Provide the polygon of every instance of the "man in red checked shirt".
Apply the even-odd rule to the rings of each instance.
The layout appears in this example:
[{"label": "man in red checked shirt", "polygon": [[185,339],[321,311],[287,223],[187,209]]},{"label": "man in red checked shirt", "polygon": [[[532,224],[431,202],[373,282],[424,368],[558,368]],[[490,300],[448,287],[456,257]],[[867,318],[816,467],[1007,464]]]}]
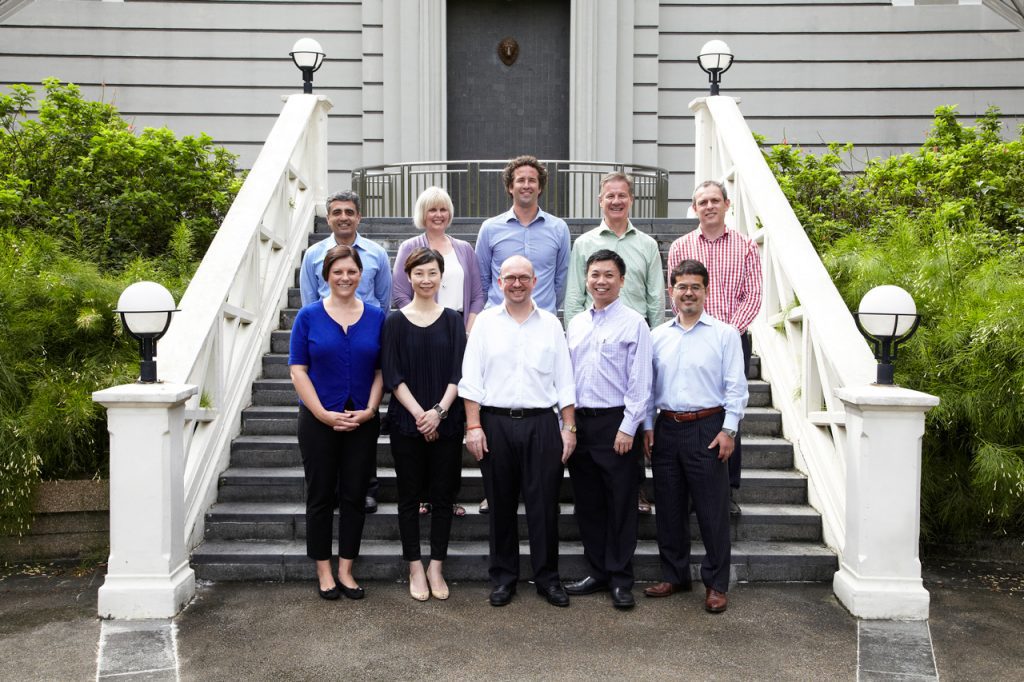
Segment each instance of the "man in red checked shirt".
[{"label": "man in red checked shirt", "polygon": [[[709,179],[701,183],[694,192],[692,207],[699,221],[699,228],[675,240],[669,249],[667,272],[671,272],[684,259],[700,260],[710,272],[710,282],[705,307],[706,311],[714,317],[735,327],[741,335],[744,371],[748,371],[751,354],[751,340],[747,329],[759,312],[762,299],[762,275],[760,257],[757,247],[748,237],[726,227],[725,218],[730,205],[724,184]],[[739,433],[735,440],[735,450],[729,461],[730,486],[733,491],[739,488],[741,473],[741,439]],[[740,509],[734,498],[730,502],[730,512],[738,516]]]}]

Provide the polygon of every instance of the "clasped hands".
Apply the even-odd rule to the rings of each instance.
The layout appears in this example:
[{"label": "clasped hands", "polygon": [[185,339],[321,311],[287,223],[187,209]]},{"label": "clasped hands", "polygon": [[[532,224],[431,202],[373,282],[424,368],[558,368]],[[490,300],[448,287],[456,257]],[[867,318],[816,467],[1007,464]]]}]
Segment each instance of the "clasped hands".
[{"label": "clasped hands", "polygon": [[345,432],[352,431],[362,424],[372,419],[375,414],[373,409],[368,408],[363,410],[347,410],[339,412],[326,410],[323,415],[319,417],[319,420],[331,427],[336,431]]}]

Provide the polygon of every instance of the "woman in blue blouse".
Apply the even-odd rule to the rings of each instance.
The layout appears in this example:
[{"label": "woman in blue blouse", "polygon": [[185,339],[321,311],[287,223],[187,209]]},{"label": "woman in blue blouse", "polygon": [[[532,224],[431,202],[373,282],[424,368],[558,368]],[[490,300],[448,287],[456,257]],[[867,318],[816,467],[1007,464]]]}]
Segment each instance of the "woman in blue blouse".
[{"label": "woman in blue blouse", "polygon": [[[442,566],[447,554],[455,497],[460,483],[464,421],[463,406],[457,395],[466,340],[463,316],[435,300],[446,266],[444,255],[434,250],[421,248],[413,251],[405,261],[404,270],[413,290],[413,299],[409,304],[389,315],[384,327],[382,345],[382,365],[385,385],[395,397],[389,404],[390,437],[397,482],[399,526],[404,559],[409,562],[409,590],[414,599],[425,601],[432,595],[437,599],[448,599],[449,590],[442,573]],[[422,490],[431,504],[430,561],[425,572],[421,558],[418,510]]]},{"label": "woman in blue blouse", "polygon": [[[352,565],[359,551],[365,517],[364,502],[380,430],[379,407],[383,394],[380,364],[380,338],[385,316],[382,310],[359,300],[355,294],[361,278],[362,264],[358,253],[350,246],[340,245],[328,250],[321,274],[330,286],[330,296],[301,308],[291,331],[289,364],[291,378],[299,397],[298,438],[306,480],[307,555],[316,562],[319,593],[323,599],[338,599],[341,593],[352,599],[361,599],[365,593],[352,576]],[[337,583],[331,573],[332,516],[335,505],[339,507]]]}]

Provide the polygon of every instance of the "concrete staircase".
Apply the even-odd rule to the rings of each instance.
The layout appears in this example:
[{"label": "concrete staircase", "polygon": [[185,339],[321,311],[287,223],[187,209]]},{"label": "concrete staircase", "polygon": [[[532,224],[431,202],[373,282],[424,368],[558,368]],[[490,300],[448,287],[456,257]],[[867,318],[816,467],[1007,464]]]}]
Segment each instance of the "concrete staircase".
[{"label": "concrete staircase", "polygon": [[[296,434],[297,399],[288,376],[287,359],[290,328],[300,303],[297,287],[289,291],[288,308],[281,311],[281,330],[272,333],[271,352],[264,357],[262,377],[253,383],[253,404],[243,412],[241,434],[232,444],[230,467],[220,476],[218,500],[206,514],[206,539],[191,555],[197,577],[209,580],[282,580],[311,579],[315,574],[313,564],[305,555],[304,481]],[[838,566],[835,554],[822,544],[820,515],[807,504],[806,477],[792,468],[792,445],[781,437],[781,416],[771,406],[771,387],[761,379],[757,357],[752,361],[749,405],[744,422],[744,472],[738,498],[744,513],[733,521],[732,563],[737,581],[828,581]],[[408,569],[401,557],[397,518],[395,475],[390,451],[385,404],[382,410],[383,432],[378,444],[379,511],[367,517],[356,573],[360,579],[405,579]],[[489,521],[476,510],[484,491],[479,468],[468,452],[464,452],[460,500],[466,508],[466,517],[454,519],[445,576],[457,580],[487,580]],[[561,494],[560,571],[564,579],[587,575],[572,504],[571,486],[566,472]],[[637,580],[660,580],[654,515],[640,517],[640,539],[634,564]],[[415,232],[410,220],[363,219],[360,232],[386,246],[393,262],[398,245]],[[659,240],[663,257],[673,239],[695,228],[695,221],[671,219],[641,220],[633,223]],[[474,243],[480,219],[456,219],[448,233]],[[529,574],[526,522],[521,505],[519,516],[524,577]],[[573,238],[593,226],[594,220],[569,221]],[[319,219],[310,244],[326,236],[328,227]],[[693,547],[695,570],[704,551],[699,541]],[[423,539],[428,538],[429,518],[423,518]],[[699,539],[695,518],[691,516],[692,537]]]}]

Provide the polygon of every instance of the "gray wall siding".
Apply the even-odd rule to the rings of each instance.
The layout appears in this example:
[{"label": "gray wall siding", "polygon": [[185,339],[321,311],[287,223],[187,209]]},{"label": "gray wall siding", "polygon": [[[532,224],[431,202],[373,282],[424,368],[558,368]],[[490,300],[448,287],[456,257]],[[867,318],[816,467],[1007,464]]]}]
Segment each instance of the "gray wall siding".
[{"label": "gray wall siding", "polygon": [[[923,5],[894,7],[890,2],[847,1],[715,0],[619,0],[622,11],[632,11],[632,44],[623,52],[632,62],[631,125],[617,125],[611,133],[619,161],[661,165],[671,170],[671,212],[684,214],[692,187],[694,128],[688,102],[707,93],[707,79],[693,61],[701,45],[712,37],[727,40],[738,59],[723,79],[722,93],[742,98],[741,108],[752,128],[773,143],[787,141],[818,152],[827,141],[853,141],[859,148],[852,169],[868,158],[916,148],[926,132],[935,107],[955,103],[966,121],[993,105],[999,106],[1011,131],[1024,119],[1024,34],[992,10],[982,5]],[[394,117],[419,113],[393,111],[396,93],[416,85],[402,69],[388,68],[387,50],[401,49],[413,27],[395,23],[414,10],[423,18],[438,0],[272,1],[225,0],[208,2],[61,0],[37,0],[26,3],[5,3],[0,18],[0,86],[21,82],[38,83],[48,75],[80,84],[88,96],[112,101],[140,127],[166,125],[180,134],[208,133],[240,155],[243,168],[252,164],[281,107],[280,95],[300,91],[302,78],[286,54],[297,37],[312,36],[323,44],[329,59],[315,77],[315,91],[332,99],[328,154],[331,188],[347,185],[352,167],[411,159],[391,158],[396,150],[415,149],[424,131],[400,126],[402,139],[393,139]],[[388,73],[402,72],[401,84],[385,83]]]},{"label": "gray wall siding", "polygon": [[702,43],[715,37],[727,41],[738,59],[722,80],[722,94],[741,98],[741,109],[751,128],[775,143],[786,141],[819,152],[827,141],[851,141],[860,147],[850,165],[856,169],[867,158],[915,149],[922,141],[937,105],[957,104],[961,116],[969,121],[992,105],[1000,106],[1010,133],[1024,118],[1024,34],[984,6],[927,6],[893,7],[889,2],[767,2],[708,0],[699,4],[661,1],[659,14],[658,163],[672,171],[672,213],[684,212],[694,183],[692,175],[694,128],[688,102],[707,93],[707,77],[694,62]]}]

